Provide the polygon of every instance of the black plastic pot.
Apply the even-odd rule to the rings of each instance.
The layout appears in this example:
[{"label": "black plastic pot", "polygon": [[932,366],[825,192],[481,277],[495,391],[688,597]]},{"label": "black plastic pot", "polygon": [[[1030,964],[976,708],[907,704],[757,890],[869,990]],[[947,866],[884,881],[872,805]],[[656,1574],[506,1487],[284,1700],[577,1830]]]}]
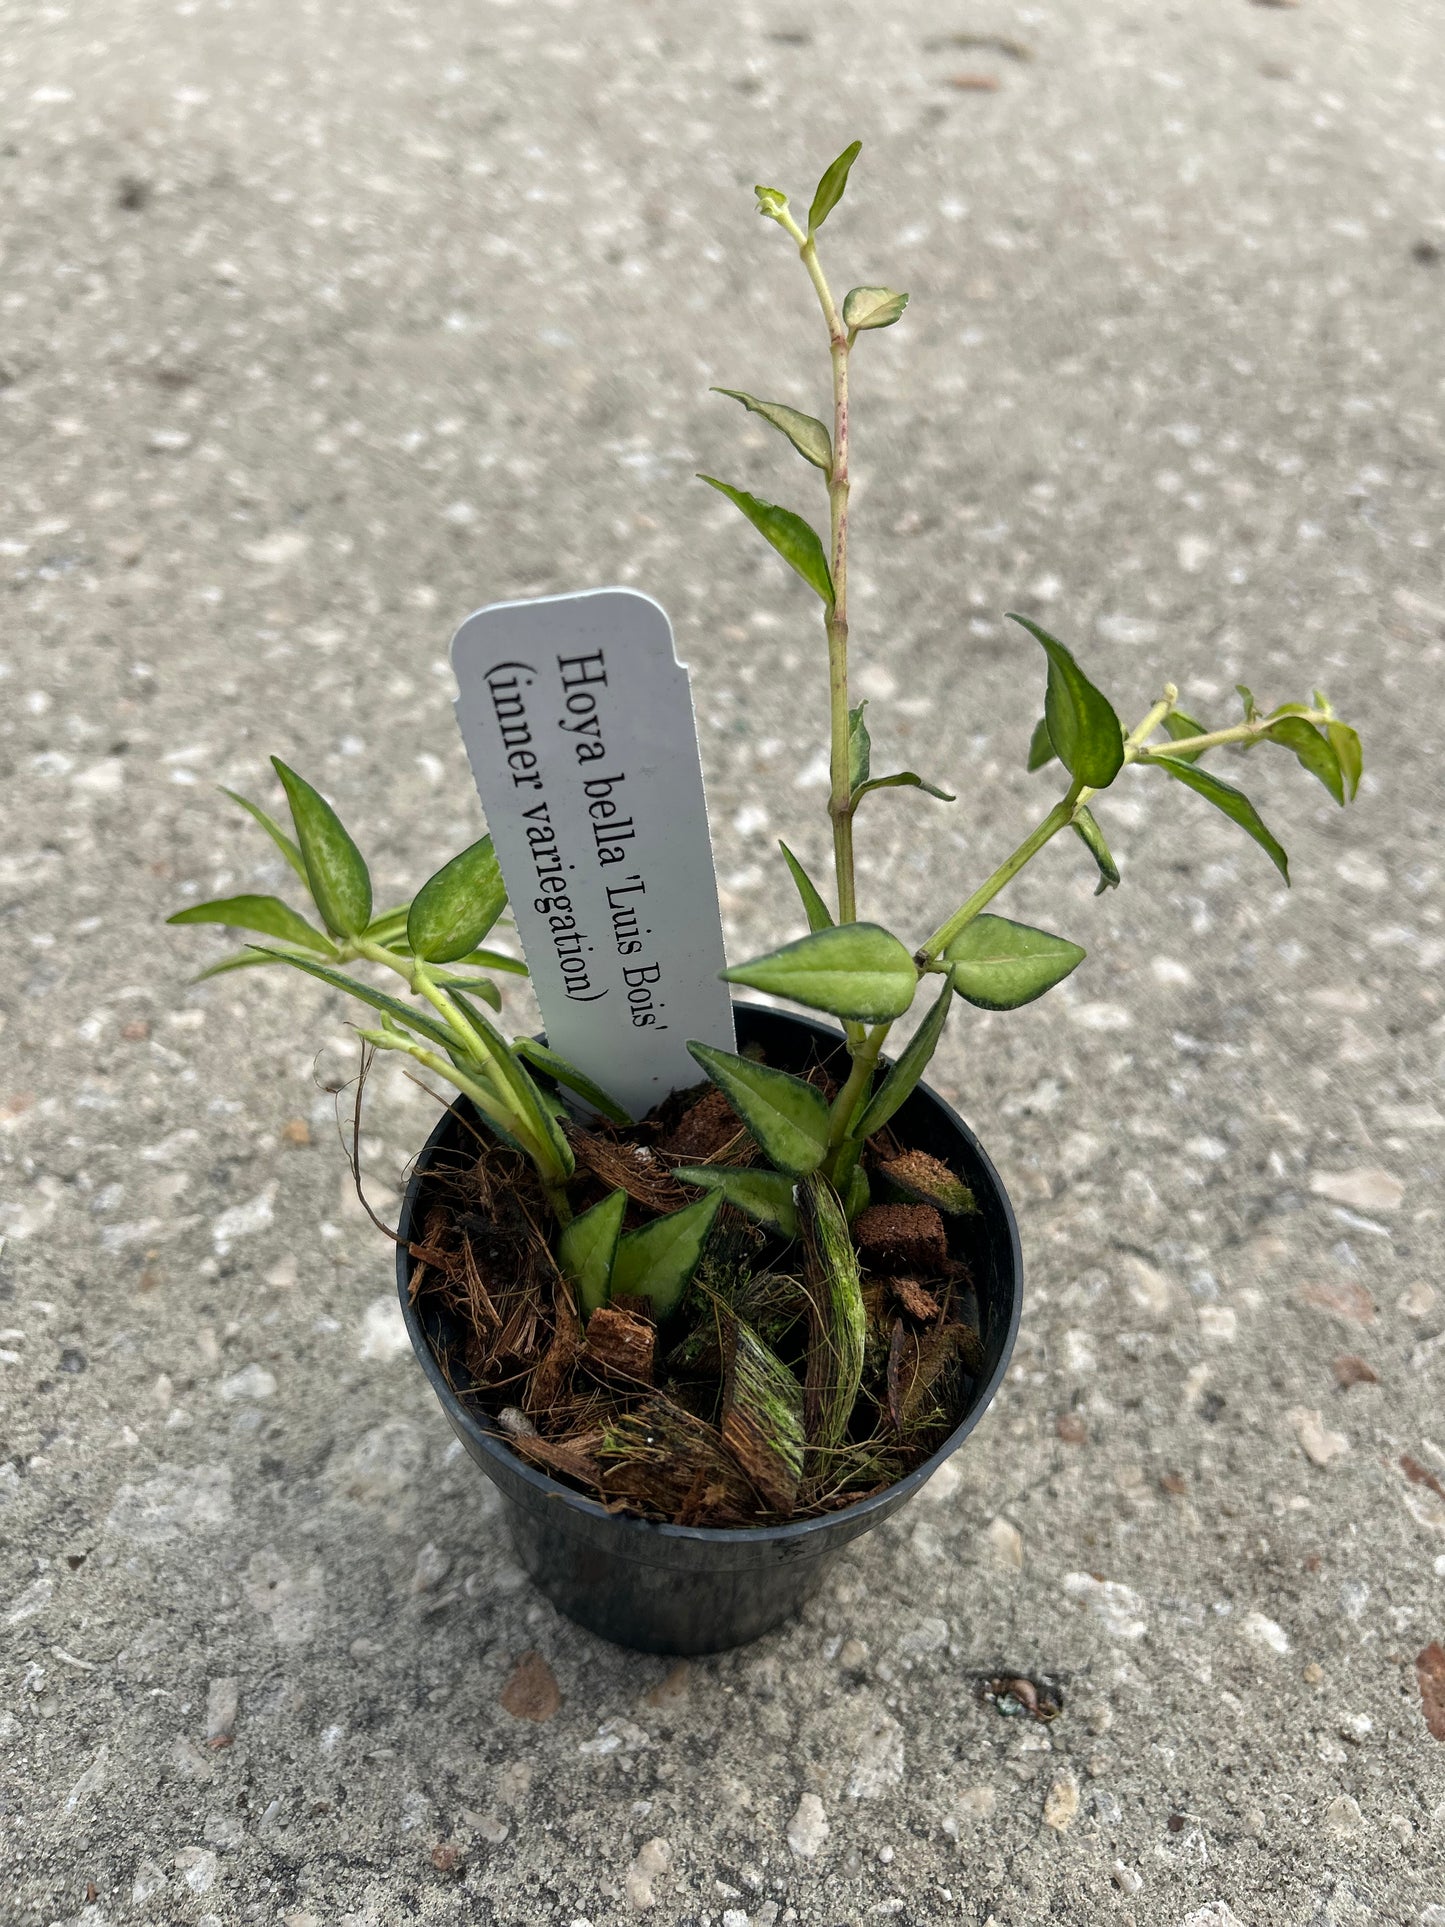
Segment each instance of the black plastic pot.
[{"label": "black plastic pot", "polygon": [[[980,1214],[949,1222],[951,1249],[971,1267],[978,1298],[985,1367],[973,1401],[959,1426],[929,1459],[887,1490],[833,1514],[758,1529],[694,1528],[620,1516],[523,1461],[484,1413],[461,1402],[438,1364],[437,1350],[450,1351],[447,1315],[426,1295],[414,1307],[408,1287],[414,1263],[405,1245],[418,1234],[430,1168],[461,1162],[474,1139],[450,1112],[443,1118],[415,1164],[398,1225],[397,1270],[401,1305],[413,1347],[458,1439],[503,1495],[513,1540],[522,1565],[558,1609],[588,1629],[625,1647],[667,1654],[701,1654],[744,1644],[787,1619],[809,1598],[844,1546],[898,1511],[967,1437],[999,1389],[1015,1339],[1022,1301],[1022,1260],[1015,1214],[993,1165],[967,1125],[933,1092],[921,1085],[895,1116],[894,1131],[907,1144],[942,1158],[972,1186]],[[739,1045],[760,1044],[774,1066],[803,1070],[811,1060],[842,1058],[838,1031],[783,1011],[739,1002],[735,1007]]]}]

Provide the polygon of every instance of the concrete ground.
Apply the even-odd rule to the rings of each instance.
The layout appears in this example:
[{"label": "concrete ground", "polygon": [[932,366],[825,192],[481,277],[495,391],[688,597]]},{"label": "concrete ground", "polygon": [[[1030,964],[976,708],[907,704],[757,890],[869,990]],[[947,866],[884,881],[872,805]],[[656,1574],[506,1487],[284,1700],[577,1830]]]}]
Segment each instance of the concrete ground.
[{"label": "concrete ground", "polygon": [[[1441,806],[1445,15],[1433,0],[742,3],[545,0],[117,0],[107,8],[13,0],[0,44],[4,471],[0,1043],[0,1615],[4,1615],[0,1915],[8,1923],[556,1923],[838,1927],[845,1922],[1291,1927],[1445,1923],[1445,1684],[1419,1656],[1445,1637]],[[1372,770],[1350,815],[1272,750],[1243,776],[1294,858],[1295,890],[1200,800],[1142,775],[1101,806],[1125,885],[1096,903],[1081,848],[1052,849],[1009,900],[1092,951],[1070,984],[1017,1017],[956,1021],[936,1077],[987,1139],[1019,1204],[1030,1283],[1014,1371],[978,1435],[905,1514],[852,1551],[800,1623],[746,1651],[678,1667],[601,1645],[537,1599],[397,1334],[389,1250],[349,1202],[329,1085],[352,1074],[345,1008],[319,986],[249,976],[187,985],[221,939],[160,926],[186,895],[285,884],[262,838],[214,792],[222,781],[275,802],[265,755],[279,751],[334,795],[391,898],[477,832],[443,651],[457,619],[484,600],[623,580],[663,600],[694,670],[730,943],[742,955],[797,929],[774,837],[821,856],[819,634],[808,600],[693,469],[816,506],[811,475],[708,383],[823,404],[821,338],[797,263],[750,209],[755,178],[807,195],[819,166],[856,133],[866,152],[827,237],[838,277],[912,289],[905,324],[861,344],[856,367],[856,656],[879,750],[962,792],[952,809],[903,793],[878,798],[861,830],[865,908],[919,935],[1013,845],[1054,792],[1020,767],[1042,688],[1039,652],[999,616],[1020,603],[1066,636],[1132,719],[1171,675],[1194,710],[1229,721],[1236,677],[1273,702],[1323,686],[1364,731]],[[380,1197],[429,1128],[429,1101],[389,1075],[375,1082],[370,1170]],[[977,1685],[1000,1670],[1059,1683],[1055,1723],[1004,1718]]]}]

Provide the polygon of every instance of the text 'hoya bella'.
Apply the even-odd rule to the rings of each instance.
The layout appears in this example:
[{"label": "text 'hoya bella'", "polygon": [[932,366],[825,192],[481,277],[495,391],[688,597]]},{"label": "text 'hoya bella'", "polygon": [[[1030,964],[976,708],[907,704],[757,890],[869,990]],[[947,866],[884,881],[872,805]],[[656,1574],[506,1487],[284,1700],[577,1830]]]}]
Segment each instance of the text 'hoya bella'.
[{"label": "text 'hoya bella'", "polygon": [[[532,907],[547,925],[568,1000],[579,1003],[598,1002],[616,986],[627,1000],[632,1026],[665,1029],[661,963],[644,961],[650,929],[645,923],[646,880],[636,867],[614,880],[607,872],[628,863],[638,828],[626,802],[626,772],[592,768],[608,761],[599,696],[608,689],[605,651],[556,658],[556,726],[572,753],[566,778],[573,806],[562,814],[575,825],[580,818],[590,833],[590,848],[563,850],[545,787],[551,746],[534,736],[534,718],[548,707],[536,665],[518,660],[497,664],[486,673],[486,682],[512,786],[533,799],[521,812],[538,892]],[[620,982],[598,964],[595,938],[579,924],[576,879],[578,858],[604,879],[608,928],[601,940],[620,965]]]}]

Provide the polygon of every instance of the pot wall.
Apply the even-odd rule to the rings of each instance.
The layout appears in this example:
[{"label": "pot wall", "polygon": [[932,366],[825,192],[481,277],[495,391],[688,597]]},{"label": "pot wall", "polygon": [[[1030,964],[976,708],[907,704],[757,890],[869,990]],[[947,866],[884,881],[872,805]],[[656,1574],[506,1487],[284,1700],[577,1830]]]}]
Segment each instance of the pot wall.
[{"label": "pot wall", "polygon": [[[412,1305],[409,1288],[414,1262],[405,1246],[418,1232],[429,1169],[465,1157],[469,1132],[448,1112],[417,1159],[398,1224],[397,1275],[402,1309],[414,1349],[457,1437],[502,1494],[514,1543],[523,1566],[558,1610],[605,1638],[634,1649],[670,1654],[701,1654],[743,1644],[791,1617],[814,1591],[844,1546],[898,1510],[967,1438],[1001,1383],[1016,1336],[1022,1297],[1022,1263],[1016,1220],[1000,1179],[973,1133],[935,1093],[921,1085],[898,1112],[893,1129],[905,1142],[943,1159],[971,1185],[980,1208],[977,1216],[949,1222],[950,1249],[970,1265],[979,1305],[985,1372],[960,1426],[923,1465],[883,1493],[828,1516],[754,1529],[689,1528],[610,1514],[600,1504],[521,1461],[485,1413],[459,1400],[437,1362],[436,1349],[449,1349],[450,1321],[434,1304]],[[739,1045],[760,1044],[771,1064],[800,1071],[815,1057],[843,1057],[842,1039],[832,1028],[783,1011],[738,1001],[735,1007]]]}]

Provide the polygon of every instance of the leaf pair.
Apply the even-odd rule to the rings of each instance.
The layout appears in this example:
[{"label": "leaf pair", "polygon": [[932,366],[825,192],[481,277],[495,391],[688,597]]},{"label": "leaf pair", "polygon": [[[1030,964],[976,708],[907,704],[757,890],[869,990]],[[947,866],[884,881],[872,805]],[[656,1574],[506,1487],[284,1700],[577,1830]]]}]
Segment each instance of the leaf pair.
[{"label": "leaf pair", "polygon": [[[265,810],[230,790],[225,791],[265,829],[309,891],[327,931],[337,938],[355,938],[367,931],[372,909],[372,885],[365,861],[334,810],[309,784],[274,757],[272,762],[287,794],[297,838],[293,840]],[[168,919],[171,924],[218,923],[263,934],[326,956],[336,956],[336,946],[281,900],[272,896],[245,895],[189,907]]]},{"label": "leaf pair", "polygon": [[625,1191],[617,1190],[564,1227],[558,1246],[558,1264],[576,1290],[583,1313],[589,1315],[614,1297],[644,1297],[650,1300],[660,1318],[675,1310],[698,1265],[723,1198],[718,1192],[625,1234],[621,1230],[629,1199]]},{"label": "leaf pair", "polygon": [[[265,810],[233,791],[224,791],[263,827],[307,887],[331,939],[366,939],[392,948],[404,940],[413,957],[441,965],[464,960],[515,971],[525,968],[497,953],[478,953],[478,947],[506,908],[506,891],[489,835],[453,859],[424,884],[410,905],[372,921],[372,885],[366,862],[332,806],[312,786],[277,758],[271,759],[287,796],[296,835],[294,841]],[[216,923],[251,931],[332,959],[338,955],[337,945],[278,897],[243,895],[189,907],[168,919],[171,924]]]}]

